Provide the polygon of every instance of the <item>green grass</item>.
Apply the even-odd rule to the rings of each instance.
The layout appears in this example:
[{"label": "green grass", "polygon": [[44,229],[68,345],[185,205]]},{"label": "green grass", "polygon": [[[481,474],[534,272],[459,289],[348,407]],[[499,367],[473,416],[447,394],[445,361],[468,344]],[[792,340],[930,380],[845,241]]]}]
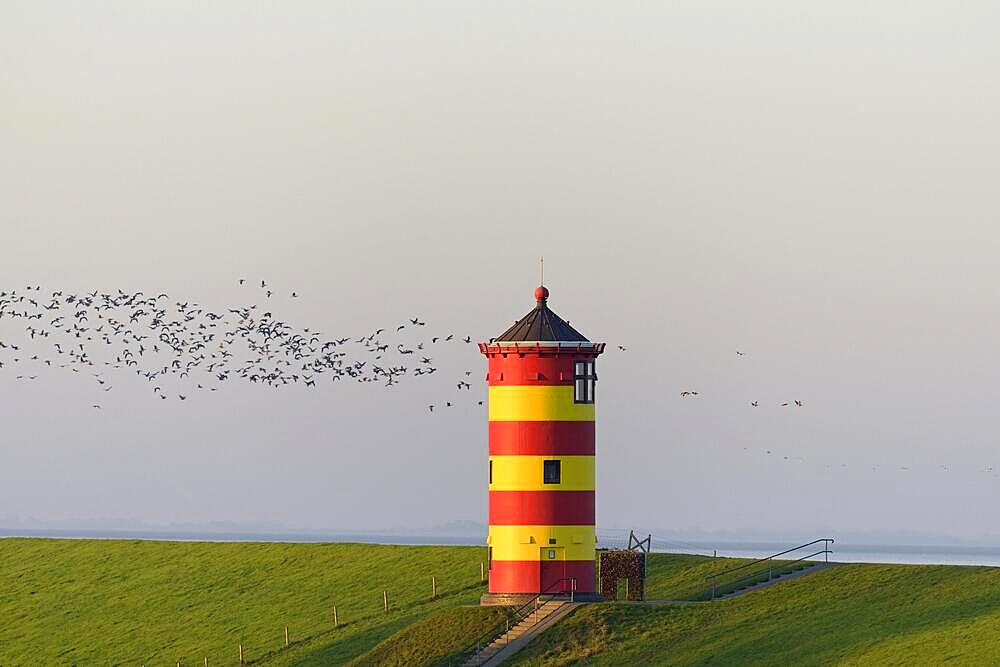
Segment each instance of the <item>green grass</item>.
[{"label": "green grass", "polygon": [[[0,665],[181,664],[233,664],[241,641],[250,665],[316,665],[345,664],[397,631],[438,610],[476,602],[484,588],[479,581],[479,565],[485,554],[481,547],[428,547],[334,544],[222,543],[80,540],[1,539],[0,548]],[[431,601],[431,575],[437,576],[439,597]],[[389,591],[390,613],[383,612],[382,590]],[[288,625],[292,646],[284,647],[283,627]],[[332,607],[336,603],[340,626],[332,627]]]},{"label": "green grass", "polygon": [[349,663],[351,667],[407,667],[416,666],[435,667],[449,664],[449,659],[468,648],[471,640],[479,636],[484,629],[504,618],[504,609],[496,607],[458,607],[438,612],[399,631],[368,652]]},{"label": "green grass", "polygon": [[[441,665],[468,644],[502,611],[462,606],[474,603],[483,590],[478,576],[484,549],[465,547],[403,547],[349,544],[270,544],[0,539],[0,665],[199,665],[206,655],[211,665],[234,664],[241,639],[250,665]],[[558,624],[513,658],[512,664],[829,665],[995,664],[1000,661],[1000,568],[947,566],[842,565],[725,601],[663,606],[617,603],[587,605]],[[706,574],[746,561],[657,554],[650,558],[648,597],[689,601],[704,593]],[[430,600],[430,575],[438,578],[439,598]],[[382,610],[382,589],[390,592],[390,613]],[[332,628],[332,605],[336,603],[341,626]],[[292,646],[283,646],[283,626],[288,625]]]},{"label": "green grass", "polygon": [[[621,603],[588,605],[536,640],[512,660],[511,665],[622,665],[645,664],[696,665],[831,665],[996,664],[1000,659],[1000,568],[950,566],[842,565],[725,601],[671,606],[657,606]],[[710,559],[693,556],[653,555],[650,570],[650,597],[683,598],[688,578],[714,569]]]}]

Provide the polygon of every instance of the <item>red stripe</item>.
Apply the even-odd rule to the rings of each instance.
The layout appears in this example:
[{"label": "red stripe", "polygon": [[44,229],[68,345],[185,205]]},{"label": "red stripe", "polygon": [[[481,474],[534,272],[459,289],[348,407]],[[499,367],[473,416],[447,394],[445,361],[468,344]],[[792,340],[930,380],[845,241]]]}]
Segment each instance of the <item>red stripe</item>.
[{"label": "red stripe", "polygon": [[595,593],[595,561],[501,561],[493,560],[491,566],[489,580],[489,593],[529,593],[554,592],[563,588],[568,592],[571,585],[569,581],[556,584],[559,579],[573,577],[577,578],[576,591],[583,593]]},{"label": "red stripe", "polygon": [[595,423],[591,421],[491,421],[489,425],[489,455],[495,456],[531,455],[535,456],[558,455],[578,455],[591,456],[595,454]]},{"label": "red stripe", "polygon": [[489,496],[489,525],[595,525],[595,491],[490,491]]},{"label": "red stripe", "polygon": [[490,386],[509,385],[573,385],[576,361],[593,360],[594,354],[568,354],[564,356],[538,356],[530,352],[522,356],[512,353],[505,358],[499,355],[488,357],[488,381]]}]

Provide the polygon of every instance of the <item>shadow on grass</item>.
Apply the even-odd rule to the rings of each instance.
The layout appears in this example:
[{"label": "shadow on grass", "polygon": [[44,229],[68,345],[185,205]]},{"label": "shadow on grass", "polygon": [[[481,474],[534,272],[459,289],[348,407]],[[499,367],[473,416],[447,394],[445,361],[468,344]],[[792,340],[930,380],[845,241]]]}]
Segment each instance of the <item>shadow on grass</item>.
[{"label": "shadow on grass", "polygon": [[[329,628],[306,635],[284,647],[276,648],[247,661],[246,665],[265,664],[296,648],[309,651],[303,655],[293,658],[289,664],[298,666],[343,664],[364,653],[394,633],[427,616],[426,608],[444,598],[458,597],[483,588],[482,581],[454,588],[435,600],[429,599],[418,601],[401,608],[390,607],[386,620],[363,631],[343,636],[344,629],[368,620],[372,617],[362,617],[355,621],[342,623],[336,628]],[[310,651],[306,646],[322,642],[322,645]]]},{"label": "shadow on grass", "polygon": [[323,632],[314,637],[309,641],[313,641],[323,636],[330,636],[331,643],[317,648],[311,652],[294,660],[291,664],[297,667],[303,667],[323,665],[344,664],[363,653],[396,632],[418,620],[423,615],[415,613],[406,616],[397,618],[354,635],[338,640],[333,637],[334,631]]}]

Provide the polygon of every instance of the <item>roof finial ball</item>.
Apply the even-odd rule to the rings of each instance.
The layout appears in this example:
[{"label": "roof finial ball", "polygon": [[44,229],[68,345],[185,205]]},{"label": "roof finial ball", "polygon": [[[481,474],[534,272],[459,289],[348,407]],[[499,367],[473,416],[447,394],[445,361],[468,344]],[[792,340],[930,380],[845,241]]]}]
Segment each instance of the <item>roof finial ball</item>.
[{"label": "roof finial ball", "polygon": [[549,295],[549,291],[544,285],[540,285],[535,289],[534,293],[536,301],[539,305],[545,303]]}]

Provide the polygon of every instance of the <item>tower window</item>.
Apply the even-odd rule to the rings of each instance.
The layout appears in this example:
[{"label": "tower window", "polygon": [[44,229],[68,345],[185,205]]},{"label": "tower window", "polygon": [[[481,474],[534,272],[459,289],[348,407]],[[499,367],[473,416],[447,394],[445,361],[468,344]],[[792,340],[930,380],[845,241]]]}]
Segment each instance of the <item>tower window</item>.
[{"label": "tower window", "polygon": [[543,463],[543,484],[557,484],[561,483],[561,460],[545,460]]},{"label": "tower window", "polygon": [[493,463],[492,459],[490,460],[489,461],[489,484],[493,484]]},{"label": "tower window", "polygon": [[594,403],[594,394],[596,378],[595,369],[595,365],[593,361],[575,361],[574,402],[578,404],[590,404]]}]

